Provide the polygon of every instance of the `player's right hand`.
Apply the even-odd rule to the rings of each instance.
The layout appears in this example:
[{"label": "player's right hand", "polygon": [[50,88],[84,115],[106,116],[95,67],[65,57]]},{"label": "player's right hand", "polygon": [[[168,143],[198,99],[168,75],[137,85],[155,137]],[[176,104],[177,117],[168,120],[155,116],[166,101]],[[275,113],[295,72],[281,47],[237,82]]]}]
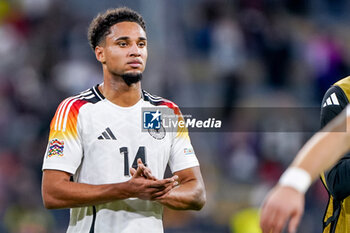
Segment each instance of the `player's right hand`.
[{"label": "player's right hand", "polygon": [[288,233],[295,233],[300,221],[304,208],[304,195],[296,190],[292,188],[284,186],[277,186],[272,190],[270,192],[263,203],[261,211],[260,224],[263,233],[278,233],[282,232],[283,228],[286,224],[286,222],[290,219],[288,227]]}]

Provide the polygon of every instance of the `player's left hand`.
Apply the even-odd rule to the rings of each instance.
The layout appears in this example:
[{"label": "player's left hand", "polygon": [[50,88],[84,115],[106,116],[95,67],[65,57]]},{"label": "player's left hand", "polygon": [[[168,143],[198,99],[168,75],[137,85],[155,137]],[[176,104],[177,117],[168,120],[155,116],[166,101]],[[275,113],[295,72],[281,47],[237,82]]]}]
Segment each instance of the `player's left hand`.
[{"label": "player's left hand", "polygon": [[277,186],[272,190],[271,190],[264,202],[262,206],[261,212],[260,225],[262,229],[263,233],[278,233],[282,232],[283,228],[286,224],[289,218],[288,233],[296,233],[297,228],[299,224],[304,208],[304,195],[296,190],[292,188],[284,186]]}]

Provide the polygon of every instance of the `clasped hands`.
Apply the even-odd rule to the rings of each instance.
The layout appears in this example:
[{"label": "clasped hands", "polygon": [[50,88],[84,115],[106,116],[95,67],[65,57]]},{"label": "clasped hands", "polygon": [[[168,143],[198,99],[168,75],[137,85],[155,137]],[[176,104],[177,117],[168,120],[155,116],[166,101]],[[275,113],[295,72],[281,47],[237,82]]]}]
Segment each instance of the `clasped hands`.
[{"label": "clasped hands", "polygon": [[179,184],[179,176],[175,175],[169,178],[163,179],[158,179],[154,176],[152,174],[151,170],[143,164],[141,159],[137,160],[138,165],[137,169],[130,168],[130,173],[132,176],[128,182],[131,184],[133,196],[145,200],[152,200],[161,202],[168,194],[169,196],[170,191]]}]

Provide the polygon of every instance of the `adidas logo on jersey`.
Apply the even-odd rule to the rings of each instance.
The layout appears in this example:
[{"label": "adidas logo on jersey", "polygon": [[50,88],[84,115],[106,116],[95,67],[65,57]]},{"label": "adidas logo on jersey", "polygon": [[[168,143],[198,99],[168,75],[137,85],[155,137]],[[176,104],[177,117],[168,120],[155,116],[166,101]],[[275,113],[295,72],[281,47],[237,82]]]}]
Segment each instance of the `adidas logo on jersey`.
[{"label": "adidas logo on jersey", "polygon": [[108,126],[103,133],[102,131],[102,135],[101,135],[97,138],[100,140],[106,140],[104,139],[111,140],[117,140],[113,133],[112,132]]},{"label": "adidas logo on jersey", "polygon": [[322,107],[324,107],[334,105],[340,105],[336,95],[334,92],[332,95],[331,93],[331,96],[327,98],[325,103],[324,103]]}]

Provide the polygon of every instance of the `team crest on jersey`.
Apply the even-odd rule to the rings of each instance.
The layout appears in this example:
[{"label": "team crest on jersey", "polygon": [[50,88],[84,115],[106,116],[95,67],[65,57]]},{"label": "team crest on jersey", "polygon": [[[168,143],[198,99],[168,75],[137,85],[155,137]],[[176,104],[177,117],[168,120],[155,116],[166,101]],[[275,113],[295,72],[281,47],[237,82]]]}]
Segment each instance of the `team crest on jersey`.
[{"label": "team crest on jersey", "polygon": [[149,134],[154,138],[158,140],[160,140],[164,138],[166,134],[166,132],[163,126],[161,125],[159,129],[155,129],[151,128],[148,129]]},{"label": "team crest on jersey", "polygon": [[56,155],[61,157],[62,156],[63,156],[64,143],[63,139],[61,142],[60,140],[55,138],[56,139],[53,139],[49,142],[48,157],[51,157]]}]

